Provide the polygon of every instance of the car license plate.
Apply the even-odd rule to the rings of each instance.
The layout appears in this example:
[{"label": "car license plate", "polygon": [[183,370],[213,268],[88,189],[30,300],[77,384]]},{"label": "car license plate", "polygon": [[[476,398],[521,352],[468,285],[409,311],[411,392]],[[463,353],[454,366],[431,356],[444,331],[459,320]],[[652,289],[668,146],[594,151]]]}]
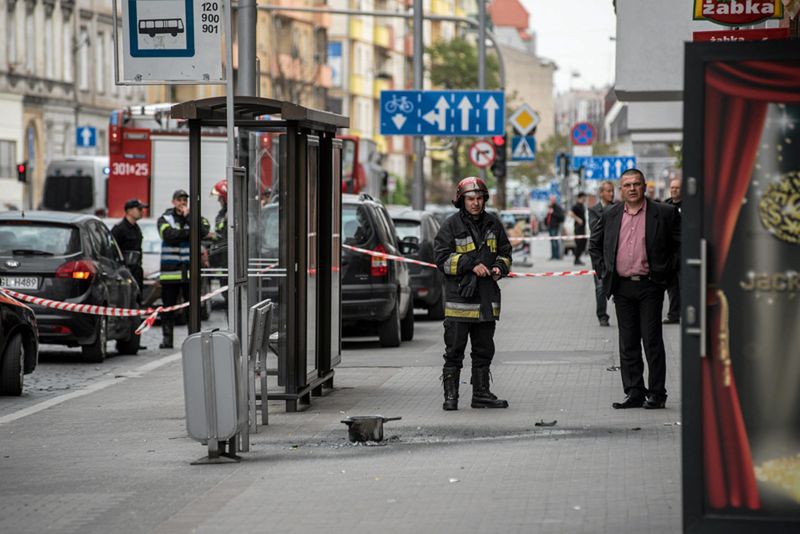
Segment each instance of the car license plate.
[{"label": "car license plate", "polygon": [[4,276],[0,278],[0,287],[11,289],[23,289],[34,290],[38,288],[38,277],[12,277]]}]

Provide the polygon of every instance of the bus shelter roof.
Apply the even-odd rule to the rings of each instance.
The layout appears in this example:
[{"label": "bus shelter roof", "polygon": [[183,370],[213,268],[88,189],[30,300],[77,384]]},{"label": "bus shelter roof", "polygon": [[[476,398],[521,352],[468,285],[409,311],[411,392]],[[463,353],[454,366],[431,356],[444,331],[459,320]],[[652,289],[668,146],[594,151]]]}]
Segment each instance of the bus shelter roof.
[{"label": "bus shelter roof", "polygon": [[[325,127],[329,129],[349,127],[349,117],[325,111],[308,108],[284,101],[260,97],[234,96],[234,123],[257,120],[261,117],[267,115],[287,121],[297,121]],[[221,96],[182,102],[171,107],[171,118],[214,122],[226,120],[227,100],[225,96]]]}]

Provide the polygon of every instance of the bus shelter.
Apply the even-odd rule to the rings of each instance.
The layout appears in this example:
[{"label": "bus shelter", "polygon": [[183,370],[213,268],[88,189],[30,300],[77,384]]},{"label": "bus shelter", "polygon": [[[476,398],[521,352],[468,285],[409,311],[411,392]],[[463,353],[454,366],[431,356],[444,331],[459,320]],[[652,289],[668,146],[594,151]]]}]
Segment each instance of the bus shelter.
[{"label": "bus shelter", "polygon": [[[219,279],[222,285],[227,284],[227,250],[230,245],[235,252],[235,284],[236,328],[244,354],[248,354],[248,307],[269,298],[273,303],[273,311],[268,333],[270,350],[257,371],[263,417],[266,421],[266,399],[286,401],[286,411],[295,412],[310,404],[312,396],[321,395],[324,387],[333,387],[334,367],[341,361],[340,300],[341,142],[335,138],[337,129],[350,125],[347,117],[273,99],[237,96],[234,100],[234,124],[236,128],[235,205],[227,205],[234,213],[235,242],[229,244],[223,231],[202,249],[199,228],[201,202],[213,202],[206,191],[200,191],[201,165],[220,167],[220,178],[225,177],[225,163],[204,155],[204,138],[225,129],[227,108],[225,96],[177,103],[171,110],[172,118],[185,120],[189,130],[189,155],[190,211],[192,234],[190,332],[200,331],[200,275]],[[250,388],[255,385],[251,375]]]}]

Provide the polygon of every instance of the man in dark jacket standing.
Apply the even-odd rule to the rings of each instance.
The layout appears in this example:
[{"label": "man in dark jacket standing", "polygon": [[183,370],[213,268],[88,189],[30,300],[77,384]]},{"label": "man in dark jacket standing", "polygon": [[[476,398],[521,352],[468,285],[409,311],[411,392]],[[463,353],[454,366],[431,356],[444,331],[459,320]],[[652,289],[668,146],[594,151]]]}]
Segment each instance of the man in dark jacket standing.
[{"label": "man in dark jacket standing", "polygon": [[497,398],[490,390],[490,366],[494,353],[494,341],[495,324],[500,314],[500,290],[496,280],[510,273],[512,248],[502,224],[498,218],[484,210],[489,194],[485,183],[477,177],[467,177],[458,184],[456,198],[453,203],[460,209],[445,221],[435,239],[435,256],[437,265],[445,275],[445,312],[444,331],[445,349],[443,370],[444,410],[457,410],[459,381],[468,337],[471,341],[472,377],[473,394],[471,404],[472,408],[507,408],[509,402]]},{"label": "man in dark jacket standing", "polygon": [[[188,301],[190,297],[189,268],[190,258],[190,231],[188,193],[181,188],[174,192],[172,202],[173,208],[167,209],[159,218],[157,224],[162,243],[160,272],[161,294],[164,307],[172,306],[178,303],[179,295],[183,295],[184,301]],[[173,331],[175,319],[175,311],[162,314],[162,342],[159,347],[163,349],[173,349]],[[201,238],[208,235],[210,228],[207,220],[201,217],[201,225],[200,232]]]},{"label": "man in dark jacket standing", "polygon": [[[606,180],[599,185],[598,192],[598,202],[588,210],[589,227],[592,232],[595,225],[604,211],[608,209],[614,202],[614,184],[610,181]],[[602,282],[599,276],[597,267],[592,259],[592,267],[595,272],[593,278],[595,286],[596,300],[596,313],[600,326],[606,327],[610,326],[609,321],[609,316],[607,312],[607,299],[604,291]]]},{"label": "man in dark jacket standing", "polygon": [[[667,289],[667,293],[669,298],[669,306],[667,316],[662,323],[667,324],[676,324],[680,322],[680,269],[678,268]],[[682,199],[681,194],[681,178],[674,178],[669,183],[670,198],[666,199],[664,203],[674,206],[680,214],[681,212]]]},{"label": "man in dark jacket standing", "polygon": [[[621,376],[626,397],[624,401],[611,404],[616,409],[643,407],[650,409],[664,408],[667,397],[665,385],[666,371],[666,358],[662,334],[661,313],[665,288],[673,276],[680,248],[680,213],[671,206],[645,198],[646,184],[642,171],[631,168],[622,174],[620,182],[623,201],[605,210],[593,228],[588,251],[601,276],[606,296],[614,296],[619,333],[620,361]],[[643,376],[642,345],[648,362],[648,385],[645,389]]]},{"label": "man in dark jacket standing", "polygon": [[550,195],[548,210],[545,219],[545,226],[547,227],[549,236],[554,239],[550,239],[551,251],[551,260],[556,260],[561,258],[561,244],[559,240],[554,238],[560,235],[560,228],[565,219],[564,211],[559,204],[556,195]]},{"label": "man in dark jacket standing", "polygon": [[143,234],[137,222],[143,217],[143,212],[148,206],[137,199],[131,199],[124,204],[125,217],[113,227],[111,232],[115,239],[124,257],[127,266],[139,286],[141,299],[144,290],[143,283],[142,250]]}]

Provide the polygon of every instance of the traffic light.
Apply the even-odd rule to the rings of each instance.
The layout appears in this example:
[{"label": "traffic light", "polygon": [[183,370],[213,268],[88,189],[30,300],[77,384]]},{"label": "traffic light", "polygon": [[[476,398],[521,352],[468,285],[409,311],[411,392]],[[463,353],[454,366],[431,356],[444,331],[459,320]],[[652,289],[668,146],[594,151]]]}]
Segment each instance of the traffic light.
[{"label": "traffic light", "polygon": [[27,161],[17,164],[18,181],[23,183],[27,183],[28,162]]},{"label": "traffic light", "polygon": [[495,148],[495,160],[491,167],[492,172],[496,178],[501,178],[506,176],[506,154],[507,150],[506,135],[497,135],[492,137],[492,142]]}]

